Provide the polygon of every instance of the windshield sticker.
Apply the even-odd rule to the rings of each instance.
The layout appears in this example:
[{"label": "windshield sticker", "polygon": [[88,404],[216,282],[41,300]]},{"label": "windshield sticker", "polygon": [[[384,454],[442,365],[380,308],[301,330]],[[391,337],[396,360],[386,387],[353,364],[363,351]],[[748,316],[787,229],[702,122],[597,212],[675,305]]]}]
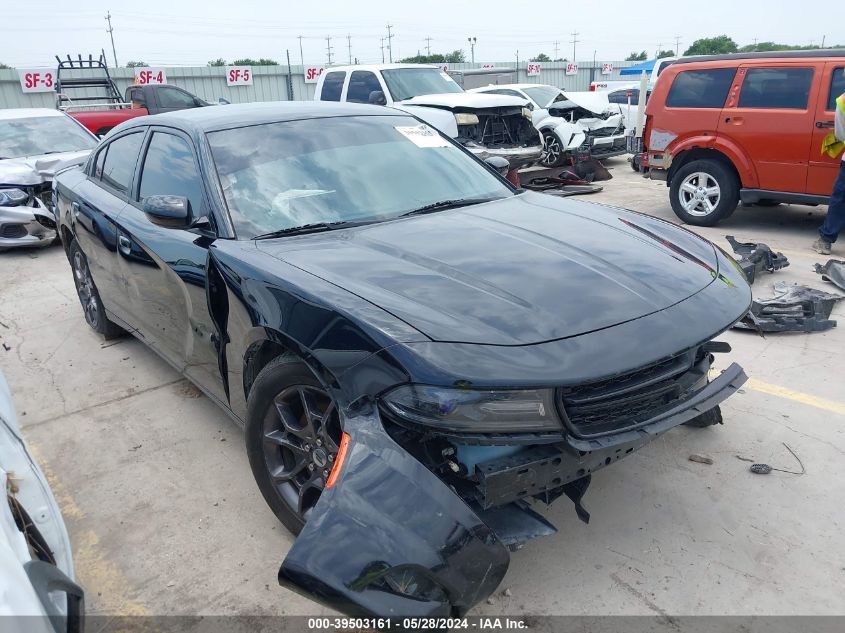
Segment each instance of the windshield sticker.
[{"label": "windshield sticker", "polygon": [[395,126],[396,130],[419,147],[425,148],[446,147],[450,145],[436,130],[425,124],[417,126]]}]

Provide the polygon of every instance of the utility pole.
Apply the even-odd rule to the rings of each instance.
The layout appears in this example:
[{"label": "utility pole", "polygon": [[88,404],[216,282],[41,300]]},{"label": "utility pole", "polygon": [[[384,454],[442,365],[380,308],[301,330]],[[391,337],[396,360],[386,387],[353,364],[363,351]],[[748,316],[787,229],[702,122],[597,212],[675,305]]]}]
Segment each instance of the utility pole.
[{"label": "utility pole", "polygon": [[393,35],[391,32],[392,25],[388,24],[386,28],[387,28],[387,45],[389,56],[389,60],[391,64],[393,62],[392,53],[392,39]]},{"label": "utility pole", "polygon": [[381,39],[380,37],[380,46],[382,62],[383,64],[385,61],[385,56],[384,51],[385,49],[384,42],[386,38],[382,37]]},{"label": "utility pole", "polygon": [[351,46],[351,35],[347,35],[348,56],[348,62],[351,66],[352,63]]},{"label": "utility pole", "polygon": [[116,56],[116,52],[113,34],[113,28],[111,22],[111,18],[110,11],[107,11],[107,16],[106,14],[105,19],[108,23],[108,27],[107,32],[110,36],[113,53],[115,67],[118,67],[118,61]]},{"label": "utility pole", "polygon": [[661,50],[662,44],[663,43],[658,42],[656,50],[655,58],[656,60],[659,56]]},{"label": "utility pole", "polygon": [[675,36],[675,47],[676,57],[680,56],[679,55],[679,46],[681,37],[679,36]]},{"label": "utility pole", "polygon": [[431,56],[430,45],[431,37],[428,37],[424,38],[426,42],[426,47],[427,55]]},{"label": "utility pole", "polygon": [[477,41],[477,37],[468,37],[467,40],[469,43],[471,47],[471,60],[473,64],[475,63],[474,52],[474,48]]},{"label": "utility pole", "polygon": [[576,31],[571,32],[572,38],[571,42],[573,46],[573,50],[572,61],[573,63],[576,62],[576,45],[580,40],[577,39],[577,36],[580,34]]},{"label": "utility pole", "polygon": [[331,45],[331,36],[328,36],[324,39],[326,39],[327,45],[327,56],[328,60],[327,64],[329,67],[332,63],[332,51],[333,47]]},{"label": "utility pole", "polygon": [[554,58],[556,61],[559,57],[559,46],[560,42],[555,40],[554,45]]},{"label": "utility pole", "polygon": [[300,55],[301,59],[301,63],[303,71],[304,73],[304,59],[302,43],[303,36],[302,35],[298,35]]},{"label": "utility pole", "polygon": [[820,48],[823,49],[824,49],[825,45],[826,34],[825,36],[824,34],[821,41],[821,45]]}]

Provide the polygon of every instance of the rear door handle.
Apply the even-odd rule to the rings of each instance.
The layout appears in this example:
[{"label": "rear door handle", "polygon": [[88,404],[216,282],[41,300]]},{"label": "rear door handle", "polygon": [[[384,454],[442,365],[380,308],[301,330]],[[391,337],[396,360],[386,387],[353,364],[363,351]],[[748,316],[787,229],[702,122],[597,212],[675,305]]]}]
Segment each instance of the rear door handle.
[{"label": "rear door handle", "polygon": [[818,128],[833,128],[834,126],[834,122],[830,121],[817,121],[814,125]]},{"label": "rear door handle", "polygon": [[125,255],[130,255],[131,251],[131,241],[127,237],[123,235],[118,235],[118,243],[120,251]]}]

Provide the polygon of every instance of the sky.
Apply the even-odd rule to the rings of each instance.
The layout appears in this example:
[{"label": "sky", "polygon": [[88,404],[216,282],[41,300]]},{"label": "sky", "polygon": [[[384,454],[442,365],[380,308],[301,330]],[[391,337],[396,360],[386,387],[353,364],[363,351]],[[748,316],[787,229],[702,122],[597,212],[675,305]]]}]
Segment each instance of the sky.
[{"label": "sky", "polygon": [[91,0],[43,0],[37,1],[3,0],[3,34],[0,40],[0,62],[17,67],[54,66],[54,55],[98,53],[105,48],[111,66],[113,58],[105,15],[110,12],[118,63],[141,60],[153,66],[202,65],[215,58],[264,57],[283,62],[288,48],[292,64],[300,64],[300,43],[306,65],[324,65],[328,62],[327,46],[331,46],[332,63],[347,63],[350,58],[372,63],[382,61],[382,43],[387,60],[387,24],[391,25],[393,60],[427,51],[442,52],[463,49],[469,62],[472,53],[467,38],[475,37],[475,61],[509,62],[525,60],[540,53],[572,59],[574,38],[576,60],[614,61],[624,59],[631,51],[669,49],[685,50],[696,38],[727,34],[740,45],[769,40],[793,44],[845,43],[845,3],[828,0],[805,0],[799,4],[792,0],[717,0],[650,3],[632,0],[518,2],[513,0],[482,0],[407,2],[384,0],[314,0],[307,2],[284,2],[265,0],[150,0],[127,2]]}]

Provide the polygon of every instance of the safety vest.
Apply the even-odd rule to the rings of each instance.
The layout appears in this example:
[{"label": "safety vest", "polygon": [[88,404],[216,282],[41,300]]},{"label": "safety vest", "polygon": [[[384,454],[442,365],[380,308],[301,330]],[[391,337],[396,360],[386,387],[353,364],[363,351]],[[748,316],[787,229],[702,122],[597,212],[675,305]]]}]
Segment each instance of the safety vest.
[{"label": "safety vest", "polygon": [[[825,136],[822,143],[821,153],[826,154],[832,158],[838,157],[845,149],[845,142],[841,141],[837,139],[835,133],[832,132]],[[837,119],[835,127],[841,130],[845,128],[845,93],[836,99],[836,107],[835,118]]]}]

